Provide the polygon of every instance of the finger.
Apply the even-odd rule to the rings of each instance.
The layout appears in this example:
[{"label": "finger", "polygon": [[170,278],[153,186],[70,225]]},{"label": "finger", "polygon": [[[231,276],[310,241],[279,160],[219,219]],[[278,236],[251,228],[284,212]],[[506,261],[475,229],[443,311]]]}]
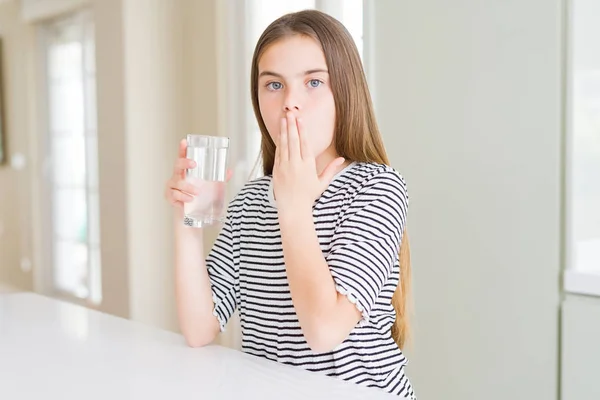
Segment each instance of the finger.
[{"label": "finger", "polygon": [[174,168],[174,173],[179,176],[181,176],[182,172],[184,174],[186,169],[191,169],[196,167],[197,163],[193,160],[185,158],[180,158],[176,160]]},{"label": "finger", "polygon": [[[186,158],[187,152],[187,139],[185,138],[180,141],[179,145],[178,154],[179,159],[181,159]],[[182,178],[186,177],[185,176],[185,170],[183,169],[178,170],[180,171],[176,171],[176,174]]]},{"label": "finger", "polygon": [[175,208],[179,208],[183,209],[184,207],[184,203],[180,201],[177,201],[176,199],[169,195],[168,197],[167,195],[167,199],[170,205],[174,206]]},{"label": "finger", "polygon": [[187,141],[185,138],[180,141],[179,146],[178,157],[180,158],[184,158],[186,157],[187,149]]},{"label": "finger", "polygon": [[233,176],[233,170],[231,169],[227,169],[226,173],[226,177],[225,181],[227,182],[231,181],[230,180]]},{"label": "finger", "polygon": [[185,203],[193,201],[194,197],[186,193],[184,193],[178,190],[171,190],[171,194],[170,198],[173,205],[176,202],[180,202]]},{"label": "finger", "polygon": [[280,133],[279,140],[279,144],[278,148],[279,152],[280,162],[285,162],[289,160],[288,137],[288,124],[286,118],[282,118],[281,123]]},{"label": "finger", "polygon": [[344,163],[345,159],[340,157],[332,161],[323,171],[320,175],[319,179],[325,188],[332,180],[336,173],[336,169]]},{"label": "finger", "polygon": [[308,139],[308,136],[302,119],[298,117],[297,122],[299,136],[301,157],[305,160],[314,158]]},{"label": "finger", "polygon": [[295,115],[289,111],[287,114],[288,140],[289,156],[290,160],[297,160],[301,159],[300,147],[298,129]]},{"label": "finger", "polygon": [[181,180],[177,182],[170,188],[172,189],[180,191],[186,193],[194,195],[198,195],[200,193],[201,189],[201,188],[183,180]]},{"label": "finger", "polygon": [[217,184],[216,187],[216,192],[215,197],[216,201],[224,201],[225,193],[227,189],[226,184]]}]

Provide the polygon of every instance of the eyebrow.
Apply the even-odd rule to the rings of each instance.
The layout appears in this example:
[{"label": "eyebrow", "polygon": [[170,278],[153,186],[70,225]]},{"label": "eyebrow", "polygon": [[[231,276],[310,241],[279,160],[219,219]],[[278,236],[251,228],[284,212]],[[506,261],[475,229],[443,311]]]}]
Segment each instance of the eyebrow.
[{"label": "eyebrow", "polygon": [[[300,76],[304,76],[312,74],[321,72],[322,73],[328,73],[328,70],[324,69],[310,69],[312,70],[308,70],[303,73],[299,74]],[[263,71],[259,74],[259,78],[265,76],[272,76],[280,78],[284,78],[283,77],[282,75],[275,72],[269,71]]]}]

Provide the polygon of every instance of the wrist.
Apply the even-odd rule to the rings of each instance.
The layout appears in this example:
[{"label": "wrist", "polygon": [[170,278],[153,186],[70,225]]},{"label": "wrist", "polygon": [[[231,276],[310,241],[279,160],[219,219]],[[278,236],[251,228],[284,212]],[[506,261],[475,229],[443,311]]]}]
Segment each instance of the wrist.
[{"label": "wrist", "polygon": [[173,216],[176,221],[178,221],[183,222],[184,214],[184,208],[182,207],[173,207]]}]

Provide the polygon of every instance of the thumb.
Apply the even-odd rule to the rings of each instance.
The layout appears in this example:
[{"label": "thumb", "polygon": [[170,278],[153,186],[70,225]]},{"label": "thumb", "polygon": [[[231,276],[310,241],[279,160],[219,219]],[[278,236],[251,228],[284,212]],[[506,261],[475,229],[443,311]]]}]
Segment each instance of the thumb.
[{"label": "thumb", "polygon": [[340,166],[345,162],[344,158],[340,157],[332,161],[323,171],[320,175],[319,179],[323,187],[327,187],[334,177],[336,172],[336,168]]}]

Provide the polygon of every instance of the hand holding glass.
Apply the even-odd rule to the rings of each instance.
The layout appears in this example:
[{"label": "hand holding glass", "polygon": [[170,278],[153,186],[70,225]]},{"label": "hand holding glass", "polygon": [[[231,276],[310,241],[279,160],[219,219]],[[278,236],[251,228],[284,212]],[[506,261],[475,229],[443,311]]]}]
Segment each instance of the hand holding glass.
[{"label": "hand holding glass", "polygon": [[194,197],[193,201],[184,204],[184,224],[193,227],[202,227],[225,221],[225,203],[226,181],[229,138],[225,137],[197,135],[187,135],[187,145],[186,158],[196,161],[196,168],[186,169],[186,181],[199,188],[200,192]]}]

